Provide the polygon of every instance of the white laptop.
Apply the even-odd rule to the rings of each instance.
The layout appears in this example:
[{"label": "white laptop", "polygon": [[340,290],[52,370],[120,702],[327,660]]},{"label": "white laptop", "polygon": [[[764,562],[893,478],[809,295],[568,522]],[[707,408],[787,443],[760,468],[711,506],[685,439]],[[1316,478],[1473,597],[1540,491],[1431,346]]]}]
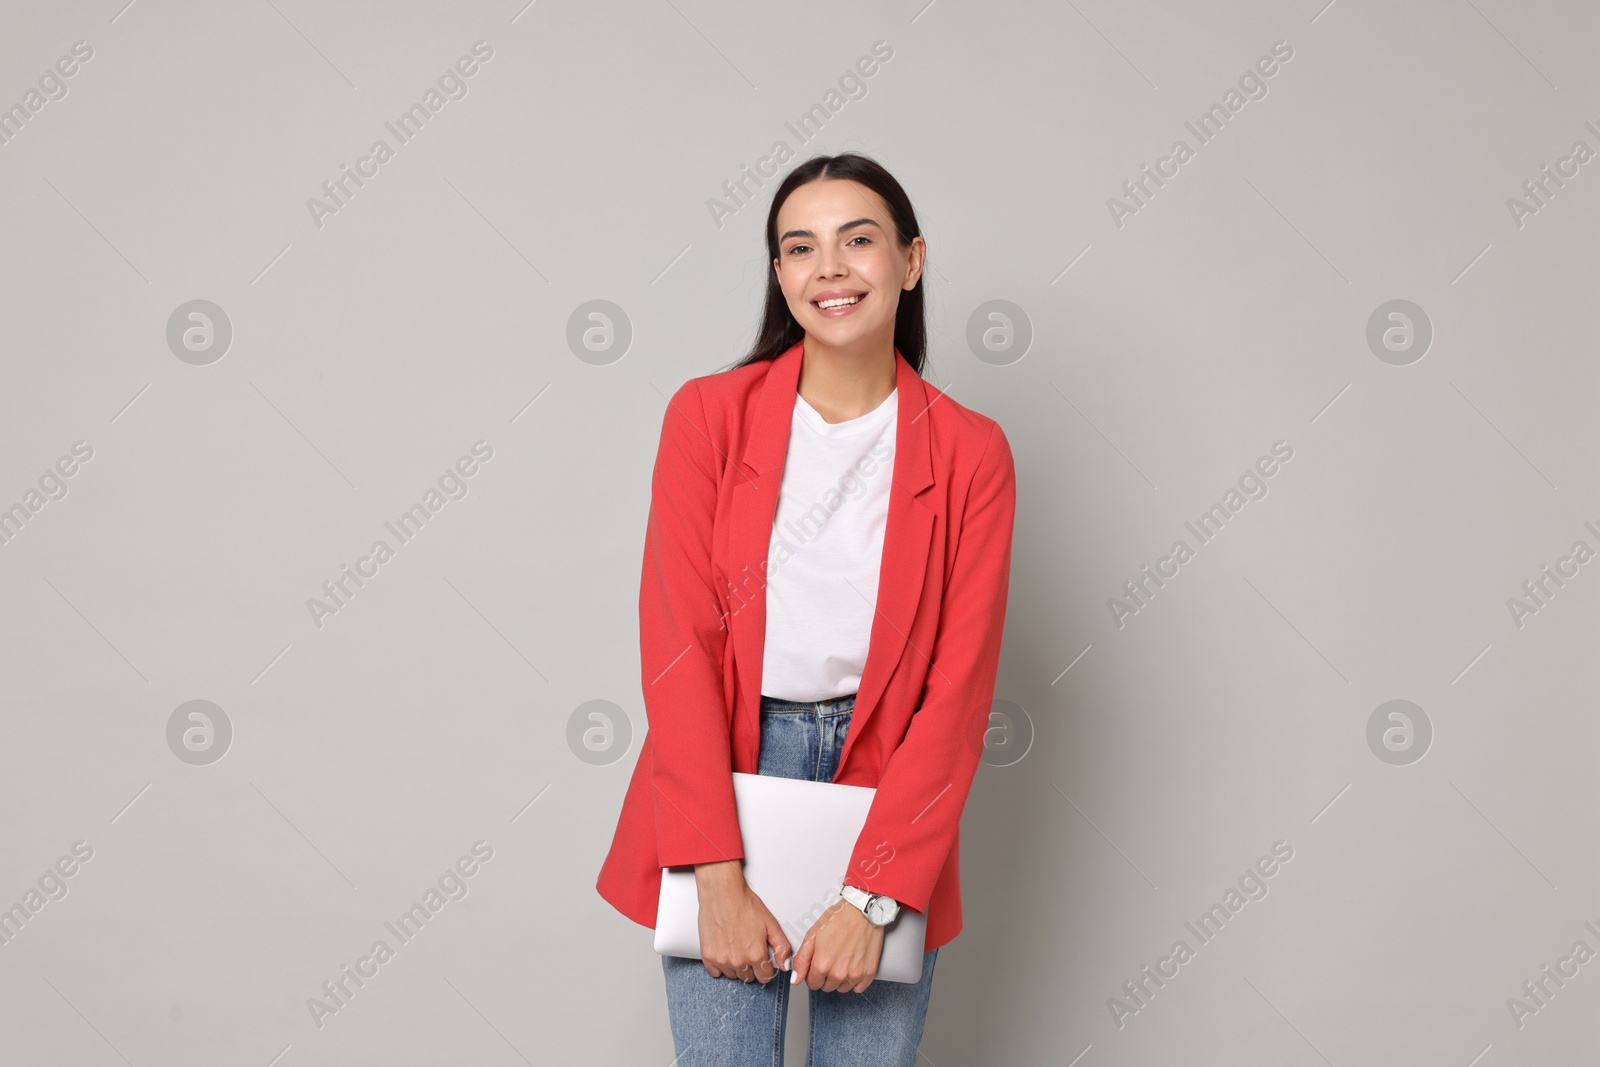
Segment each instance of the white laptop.
[{"label": "white laptop", "polygon": [[[732,776],[744,850],[743,877],[782,926],[794,950],[798,950],[810,925],[840,898],[839,889],[875,793],[873,788],[735,772]],[[698,895],[693,866],[664,867],[653,947],[659,954],[699,959]],[[876,980],[911,983],[921,980],[925,945],[925,915],[902,906],[896,918],[887,926]]]}]

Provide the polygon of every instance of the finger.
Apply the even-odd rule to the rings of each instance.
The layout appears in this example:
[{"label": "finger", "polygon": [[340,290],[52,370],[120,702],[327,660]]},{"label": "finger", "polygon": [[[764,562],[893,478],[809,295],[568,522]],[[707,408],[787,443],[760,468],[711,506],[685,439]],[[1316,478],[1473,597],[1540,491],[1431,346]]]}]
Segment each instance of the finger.
[{"label": "finger", "polygon": [[768,926],[768,942],[772,949],[777,965],[787,970],[793,950],[791,944],[780,928],[775,923]]}]

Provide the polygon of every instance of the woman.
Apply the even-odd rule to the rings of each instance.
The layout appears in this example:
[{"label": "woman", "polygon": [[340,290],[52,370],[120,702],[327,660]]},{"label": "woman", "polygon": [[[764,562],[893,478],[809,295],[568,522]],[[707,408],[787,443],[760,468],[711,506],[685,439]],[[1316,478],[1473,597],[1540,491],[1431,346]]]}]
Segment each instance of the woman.
[{"label": "woman", "polygon": [[[1011,448],[996,422],[957,403],[921,378],[926,346],[922,273],[926,247],[909,201],[897,180],[871,159],[850,154],[813,158],[791,172],[775,193],[765,230],[772,267],[760,337],[750,355],[732,369],[687,381],[668,402],[655,466],[640,595],[640,632],[647,733],[596,889],[641,925],[654,926],[662,866],[695,866],[703,960],[662,957],[679,1066],[781,1063],[788,988],[804,981],[812,997],[809,1067],[915,1064],[938,950],[961,930],[958,829],[993,699],[1007,595],[1015,493]],[[835,901],[796,944],[743,878],[732,771],[876,787],[874,800]],[[883,915],[910,908],[926,916],[925,962],[920,983],[873,982],[884,938]]]}]

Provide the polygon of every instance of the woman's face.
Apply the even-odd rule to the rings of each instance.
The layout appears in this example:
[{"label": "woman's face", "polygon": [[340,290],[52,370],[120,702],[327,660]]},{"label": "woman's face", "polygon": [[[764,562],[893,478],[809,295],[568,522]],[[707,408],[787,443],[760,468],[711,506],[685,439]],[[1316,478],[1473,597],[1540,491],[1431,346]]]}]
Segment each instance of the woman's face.
[{"label": "woman's face", "polygon": [[[886,339],[891,345],[900,293],[913,287],[919,277],[926,245],[920,235],[904,250],[896,244],[892,220],[883,199],[866,187],[852,180],[824,179],[805,184],[793,191],[778,211],[779,256],[774,265],[779,284],[791,312],[810,338],[833,348]],[[855,300],[830,309],[817,304],[843,297]]]}]

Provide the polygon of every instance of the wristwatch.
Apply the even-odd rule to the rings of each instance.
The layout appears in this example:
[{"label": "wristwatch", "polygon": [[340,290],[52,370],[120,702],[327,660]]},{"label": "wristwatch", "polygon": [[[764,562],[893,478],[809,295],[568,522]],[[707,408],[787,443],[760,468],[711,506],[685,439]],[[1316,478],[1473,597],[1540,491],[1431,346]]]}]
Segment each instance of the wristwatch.
[{"label": "wristwatch", "polygon": [[869,892],[853,886],[843,885],[841,889],[841,897],[863,912],[867,919],[873,926],[882,927],[893,921],[897,915],[900,907],[897,901],[889,897]]}]

